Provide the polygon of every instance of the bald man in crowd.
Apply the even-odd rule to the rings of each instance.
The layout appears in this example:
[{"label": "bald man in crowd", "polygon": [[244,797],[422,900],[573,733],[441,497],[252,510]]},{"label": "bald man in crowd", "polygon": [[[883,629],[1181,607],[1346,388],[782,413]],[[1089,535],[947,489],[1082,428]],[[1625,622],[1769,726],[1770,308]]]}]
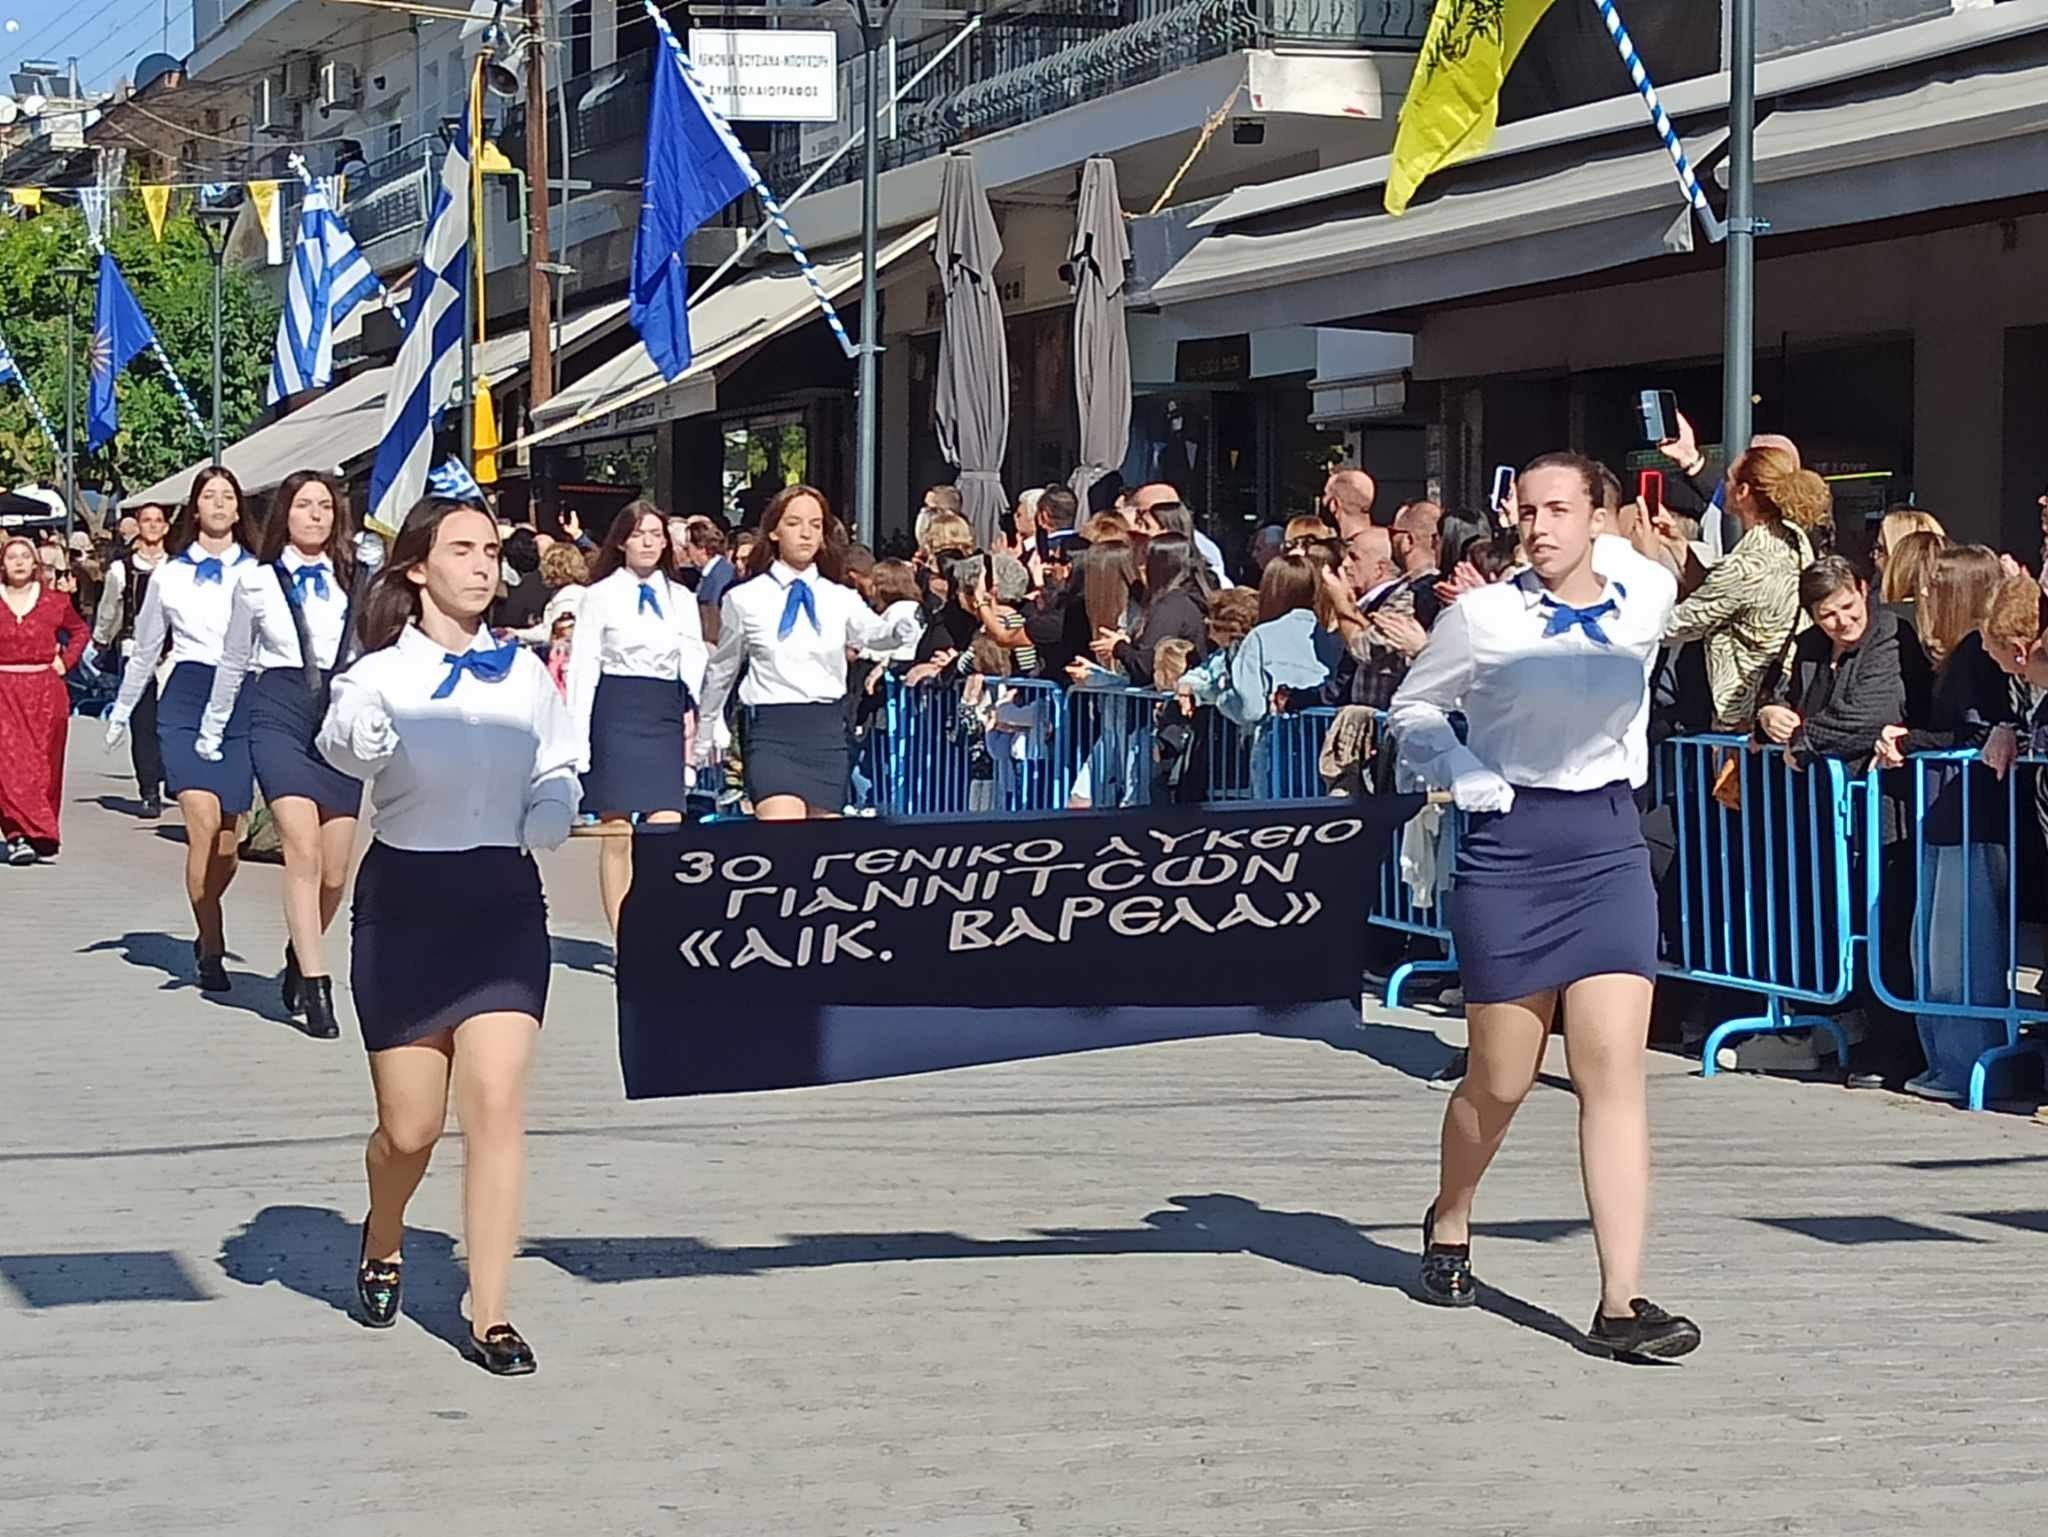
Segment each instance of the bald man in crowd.
[{"label": "bald man in crowd", "polygon": [[1326,482],[1323,497],[1324,508],[1335,522],[1341,537],[1348,537],[1349,530],[1369,523],[1376,494],[1376,486],[1371,476],[1362,469],[1347,467],[1332,471]]}]

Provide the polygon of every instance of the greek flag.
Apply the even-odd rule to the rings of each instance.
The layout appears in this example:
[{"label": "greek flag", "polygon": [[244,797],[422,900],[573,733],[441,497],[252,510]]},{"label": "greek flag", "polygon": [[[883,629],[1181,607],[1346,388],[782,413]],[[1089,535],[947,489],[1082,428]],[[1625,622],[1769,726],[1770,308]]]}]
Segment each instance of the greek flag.
[{"label": "greek flag", "polygon": [[444,162],[429,216],[424,246],[405,311],[405,332],[385,402],[381,439],[370,476],[370,521],[395,534],[425,489],[433,455],[435,427],[448,403],[459,394],[469,262],[469,142],[467,124],[457,127]]},{"label": "greek flag", "polygon": [[316,184],[307,187],[265,403],[274,405],[290,395],[331,384],[333,373],[333,330],[362,300],[382,291],[382,285],[334,210],[325,189]]}]

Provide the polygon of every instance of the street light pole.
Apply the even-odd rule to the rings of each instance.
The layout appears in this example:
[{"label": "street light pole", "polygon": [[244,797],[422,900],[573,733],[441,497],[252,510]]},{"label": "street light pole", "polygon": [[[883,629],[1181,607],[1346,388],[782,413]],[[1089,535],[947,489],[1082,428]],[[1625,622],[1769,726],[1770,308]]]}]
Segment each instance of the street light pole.
[{"label": "street light pole", "polygon": [[1729,463],[1749,445],[1753,426],[1754,312],[1755,308],[1754,243],[1756,234],[1769,225],[1754,218],[1754,159],[1756,0],[1729,0],[1730,55],[1729,196],[1726,230],[1723,433],[1724,456]]},{"label": "street light pole", "polygon": [[528,411],[550,400],[554,392],[554,359],[550,341],[552,313],[549,211],[549,160],[545,22],[542,0],[525,0],[524,13],[527,40],[525,56],[526,80],[525,156],[528,185],[529,263],[528,270],[529,379]]},{"label": "street light pole", "polygon": [[66,309],[64,479],[67,540],[75,523],[77,512],[76,447],[75,325],[79,285],[93,275],[89,267],[68,265],[57,268],[54,275],[66,283],[67,299]]},{"label": "street light pole", "polygon": [[211,372],[212,406],[210,437],[211,463],[218,467],[222,462],[223,445],[222,408],[223,380],[223,282],[225,245],[234,210],[202,209],[197,220],[207,245],[212,267],[211,324]]}]

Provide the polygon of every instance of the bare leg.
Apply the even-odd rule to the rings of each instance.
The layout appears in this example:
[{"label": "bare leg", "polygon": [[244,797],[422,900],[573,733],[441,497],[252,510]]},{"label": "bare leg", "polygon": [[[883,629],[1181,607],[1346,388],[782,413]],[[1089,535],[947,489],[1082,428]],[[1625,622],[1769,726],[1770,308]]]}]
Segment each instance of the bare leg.
[{"label": "bare leg", "polygon": [[289,795],[269,802],[280,832],[285,869],[283,904],[290,942],[303,976],[326,975],[322,944],[325,925],[322,912],[324,839],[319,809],[310,798]]},{"label": "bare leg", "polygon": [[321,859],[319,897],[320,932],[324,934],[331,927],[345,896],[350,864],[354,849],[357,818],[349,815],[338,815],[322,810],[321,814],[320,837]]},{"label": "bare leg", "polygon": [[[203,955],[221,955],[225,946],[221,898],[234,871],[235,847],[232,827],[224,828],[220,800],[209,791],[183,791],[177,798],[186,831],[185,881]],[[223,842],[227,848],[225,873],[220,870]]]},{"label": "bare leg", "polygon": [[1579,1131],[1582,1174],[1601,1268],[1603,1313],[1611,1317],[1628,1318],[1630,1300],[1641,1295],[1641,1262],[1648,1217],[1649,1153],[1645,1053],[1653,984],[1646,978],[1605,974],[1570,985],[1565,1030],[1570,1071],[1579,1102]]},{"label": "bare leg", "polygon": [[616,942],[621,909],[632,879],[632,838],[629,830],[621,831],[628,822],[627,813],[604,810],[599,813],[599,823],[611,830],[611,835],[600,839],[599,868],[600,897],[610,929]]},{"label": "bare leg", "polygon": [[443,1035],[429,1040],[370,1053],[369,1064],[378,1107],[378,1122],[365,1151],[371,1209],[366,1224],[365,1258],[397,1261],[402,1245],[405,1209],[426,1172],[434,1146],[445,1124],[453,1038]]},{"label": "bare leg", "polygon": [[470,1285],[472,1333],[480,1339],[493,1327],[507,1322],[505,1309],[510,1265],[517,1249],[525,1173],[523,1129],[526,1085],[539,1025],[529,1014],[495,1013],[468,1018],[456,1031],[453,1074],[456,1106],[465,1146],[464,1221]]},{"label": "bare leg", "polygon": [[1447,1105],[1442,1131],[1440,1183],[1436,1203],[1434,1240],[1446,1244],[1468,1243],[1472,1206],[1477,1186],[1502,1143],[1515,1112],[1538,1077],[1557,994],[1546,992],[1510,1002],[1468,1006],[1469,1068]]},{"label": "bare leg", "polygon": [[810,814],[810,810],[801,797],[789,795],[768,796],[755,803],[754,812],[756,820],[773,822],[805,820]]}]

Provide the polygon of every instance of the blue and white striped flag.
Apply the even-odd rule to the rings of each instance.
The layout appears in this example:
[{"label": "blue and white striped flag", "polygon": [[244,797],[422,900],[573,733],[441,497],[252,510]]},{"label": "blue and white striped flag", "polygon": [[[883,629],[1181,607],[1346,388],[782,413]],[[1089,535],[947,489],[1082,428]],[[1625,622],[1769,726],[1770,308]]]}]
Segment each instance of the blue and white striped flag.
[{"label": "blue and white striped flag", "polygon": [[424,491],[433,457],[435,427],[447,405],[459,392],[470,253],[468,128],[458,127],[444,161],[428,220],[424,246],[407,304],[404,336],[386,398],[381,438],[370,477],[370,521],[394,535]]},{"label": "blue and white striped flag", "polygon": [[318,184],[309,185],[304,200],[266,400],[273,405],[293,394],[330,385],[333,374],[333,329],[363,300],[382,291],[381,283],[333,208],[328,192]]},{"label": "blue and white striped flag", "polygon": [[61,465],[63,457],[62,446],[27,377],[22,371],[4,340],[0,340],[0,384],[12,383],[19,387],[34,418],[52,449],[57,463]]}]

